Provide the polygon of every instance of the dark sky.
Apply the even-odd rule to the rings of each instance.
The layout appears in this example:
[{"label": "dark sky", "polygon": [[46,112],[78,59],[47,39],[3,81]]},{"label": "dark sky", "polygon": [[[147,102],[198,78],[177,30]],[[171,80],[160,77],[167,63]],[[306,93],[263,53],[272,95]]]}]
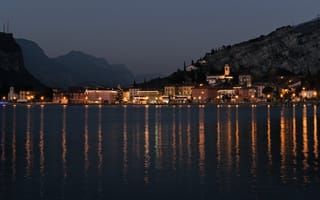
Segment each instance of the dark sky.
[{"label": "dark sky", "polygon": [[51,57],[64,54],[72,50],[80,50],[97,56],[106,58],[110,63],[124,63],[135,73],[158,73],[167,74],[183,67],[183,62],[191,63],[191,59],[197,59],[214,48],[243,41],[268,33],[281,26],[296,24],[313,19],[320,13],[320,0],[314,0],[185,0],[55,0],[51,1],[37,0],[2,0],[0,4],[0,24],[10,19],[10,28],[17,38],[26,38],[37,42],[45,51]]}]

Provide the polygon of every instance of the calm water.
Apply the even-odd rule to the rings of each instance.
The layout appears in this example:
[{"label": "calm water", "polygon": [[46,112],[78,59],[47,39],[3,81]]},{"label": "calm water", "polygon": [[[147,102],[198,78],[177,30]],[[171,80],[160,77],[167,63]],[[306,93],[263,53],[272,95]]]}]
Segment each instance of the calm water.
[{"label": "calm water", "polygon": [[164,199],[303,199],[310,197],[319,198],[320,194],[319,143],[319,108],[315,105],[290,107],[282,106],[260,106],[218,107],[213,105],[202,107],[194,106],[74,106],[8,105],[0,108],[1,141],[0,184],[0,200],[15,199]]}]

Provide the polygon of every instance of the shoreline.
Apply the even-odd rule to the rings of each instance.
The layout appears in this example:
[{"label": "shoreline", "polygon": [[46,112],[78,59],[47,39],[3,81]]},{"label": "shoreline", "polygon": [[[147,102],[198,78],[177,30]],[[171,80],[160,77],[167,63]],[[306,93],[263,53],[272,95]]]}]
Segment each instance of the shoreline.
[{"label": "shoreline", "polygon": [[127,104],[69,104],[71,103],[66,104],[47,102],[41,102],[23,103],[1,102],[2,107],[3,106],[15,106],[19,105],[19,106],[23,105],[28,106],[59,106],[57,105],[66,106],[143,106],[141,107],[150,106],[185,106],[211,106],[213,105],[225,107],[223,106],[278,106],[293,106],[316,105],[320,105],[320,101],[308,101],[304,102],[292,102],[288,103],[276,102],[240,102],[236,103],[234,102],[230,103],[226,102],[222,102],[218,103],[219,102],[201,103],[197,103],[181,104],[177,103],[161,104],[131,104],[133,103]]}]

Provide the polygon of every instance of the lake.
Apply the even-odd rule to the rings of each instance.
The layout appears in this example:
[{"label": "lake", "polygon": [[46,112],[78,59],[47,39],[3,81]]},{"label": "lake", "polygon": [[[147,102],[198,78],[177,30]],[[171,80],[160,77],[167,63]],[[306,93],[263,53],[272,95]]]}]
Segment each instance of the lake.
[{"label": "lake", "polygon": [[129,105],[125,106],[71,105],[8,105],[0,107],[1,142],[0,181],[0,200],[19,199],[148,199],[302,199],[320,197],[319,134],[318,128],[319,118],[319,105],[285,106],[261,106],[241,105],[237,106],[219,105],[159,105],[139,106]]}]

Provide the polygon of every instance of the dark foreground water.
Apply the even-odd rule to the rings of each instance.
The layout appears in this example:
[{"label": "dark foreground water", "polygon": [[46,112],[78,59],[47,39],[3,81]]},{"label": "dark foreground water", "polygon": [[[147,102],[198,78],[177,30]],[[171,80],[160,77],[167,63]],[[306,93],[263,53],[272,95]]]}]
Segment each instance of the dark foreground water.
[{"label": "dark foreground water", "polygon": [[317,200],[320,196],[319,141],[319,107],[312,105],[291,107],[281,106],[259,106],[219,107],[212,105],[203,107],[192,106],[74,106],[8,105],[0,108],[1,141],[0,184],[0,200],[19,199],[181,199],[303,199],[311,197]]}]

